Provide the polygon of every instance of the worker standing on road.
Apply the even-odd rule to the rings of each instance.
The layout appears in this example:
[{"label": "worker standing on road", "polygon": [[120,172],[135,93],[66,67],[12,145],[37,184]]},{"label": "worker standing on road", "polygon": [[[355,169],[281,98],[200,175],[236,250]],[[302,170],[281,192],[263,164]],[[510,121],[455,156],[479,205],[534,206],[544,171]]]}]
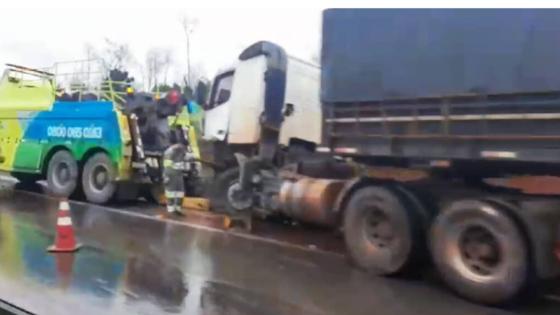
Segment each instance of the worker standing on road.
[{"label": "worker standing on road", "polygon": [[170,136],[172,144],[164,151],[164,179],[165,193],[167,201],[167,210],[168,212],[182,215],[182,202],[184,195],[184,189],[183,172],[187,166],[186,160],[187,154],[187,148],[185,145],[181,144],[176,134],[172,132]]},{"label": "worker standing on road", "polygon": [[187,151],[186,147],[178,141],[176,135],[172,133],[171,136],[171,145],[164,151],[164,177],[165,193],[167,201],[167,209],[169,213],[182,214],[182,202],[184,195],[184,191],[183,172],[186,166],[185,160]]}]

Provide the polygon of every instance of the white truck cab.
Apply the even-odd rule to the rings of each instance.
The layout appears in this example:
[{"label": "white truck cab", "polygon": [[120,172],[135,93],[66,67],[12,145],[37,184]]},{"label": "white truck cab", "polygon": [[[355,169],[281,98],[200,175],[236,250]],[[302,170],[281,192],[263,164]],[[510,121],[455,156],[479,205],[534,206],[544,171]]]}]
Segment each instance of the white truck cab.
[{"label": "white truck cab", "polygon": [[269,45],[274,49],[282,50],[279,46],[265,42],[259,42],[249,47],[241,54],[240,59],[235,66],[222,71],[214,78],[209,101],[206,107],[204,133],[204,139],[212,141],[222,141],[232,145],[241,144],[245,145],[258,144],[261,139],[261,133],[262,123],[266,123],[267,114],[273,128],[279,129],[278,144],[282,146],[288,146],[291,140],[296,139],[315,144],[320,143],[322,117],[319,97],[320,79],[320,68],[316,65],[289,56],[285,58],[285,65],[279,69],[270,63],[270,55],[263,46]]}]

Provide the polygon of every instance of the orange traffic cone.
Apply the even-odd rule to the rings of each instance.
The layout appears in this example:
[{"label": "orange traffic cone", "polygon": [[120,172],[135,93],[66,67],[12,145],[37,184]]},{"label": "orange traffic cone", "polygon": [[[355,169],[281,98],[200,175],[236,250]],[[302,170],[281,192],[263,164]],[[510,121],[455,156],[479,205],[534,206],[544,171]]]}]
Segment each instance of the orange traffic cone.
[{"label": "orange traffic cone", "polygon": [[62,200],[59,205],[59,209],[57,217],[57,228],[56,226],[57,233],[55,239],[55,244],[46,249],[50,252],[73,252],[79,249],[81,245],[76,243],[74,235],[74,231],[70,214],[70,209],[68,201]]}]

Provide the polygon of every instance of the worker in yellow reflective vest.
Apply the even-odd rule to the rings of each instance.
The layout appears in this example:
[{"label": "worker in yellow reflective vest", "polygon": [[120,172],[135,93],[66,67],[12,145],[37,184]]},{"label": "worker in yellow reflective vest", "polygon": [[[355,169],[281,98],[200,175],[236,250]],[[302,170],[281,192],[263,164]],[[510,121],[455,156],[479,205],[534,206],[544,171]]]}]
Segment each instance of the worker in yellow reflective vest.
[{"label": "worker in yellow reflective vest", "polygon": [[165,194],[167,202],[167,211],[170,213],[178,214],[182,215],[182,199],[183,201],[185,187],[184,186],[183,172],[187,167],[187,147],[179,142],[176,135],[172,133],[171,138],[171,145],[164,151],[164,180]]},{"label": "worker in yellow reflective vest", "polygon": [[188,100],[188,106],[181,106],[176,115],[173,116],[169,116],[168,120],[170,126],[174,127],[178,127],[182,129],[184,133],[188,140],[190,148],[192,152],[194,159],[200,160],[201,156],[198,144],[198,140],[201,134],[201,124],[202,116],[199,109],[196,110],[196,112],[190,110],[190,108],[194,108],[193,102]]}]

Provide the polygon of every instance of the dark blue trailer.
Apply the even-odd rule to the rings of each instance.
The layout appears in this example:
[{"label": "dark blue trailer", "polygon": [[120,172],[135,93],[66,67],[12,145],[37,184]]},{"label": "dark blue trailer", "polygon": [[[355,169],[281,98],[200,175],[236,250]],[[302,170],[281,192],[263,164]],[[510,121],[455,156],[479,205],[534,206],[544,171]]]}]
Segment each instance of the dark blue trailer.
[{"label": "dark blue trailer", "polygon": [[[517,300],[540,279],[556,278],[560,275],[560,88],[560,10],[437,10],[333,9],[325,11],[323,16],[321,97],[323,105],[325,151],[351,159],[361,171],[345,182],[331,209],[340,216],[349,255],[358,267],[380,275],[400,274],[416,267],[428,251],[443,280],[458,294],[480,303],[501,304]],[[499,191],[487,183],[521,189]]]},{"label": "dark blue trailer", "polygon": [[334,9],[324,11],[321,90],[324,145],[316,150],[331,153],[324,155],[307,152],[310,148],[300,143],[300,151],[276,151],[274,157],[290,165],[279,170],[260,157],[245,159],[240,156],[240,179],[228,188],[228,200],[233,210],[252,209],[260,214],[281,213],[297,220],[341,228],[349,256],[357,267],[378,275],[399,275],[415,272],[427,261],[433,261],[444,282],[460,295],[480,303],[501,304],[518,301],[541,281],[560,277],[560,109],[560,10],[404,10]]},{"label": "dark blue trailer", "polygon": [[[509,161],[499,170],[492,162],[489,168],[496,172],[517,172],[560,173],[560,145],[560,62],[560,10],[376,10],[337,9],[324,11],[322,58],[322,78],[321,95],[325,110],[325,139],[334,151],[358,155],[425,159]],[[515,162],[550,163],[554,165],[529,166]]]},{"label": "dark blue trailer", "polygon": [[440,10],[363,10],[325,10],[322,49],[322,100],[332,103],[364,102],[461,95],[501,94],[560,91],[560,20],[560,10]]}]

